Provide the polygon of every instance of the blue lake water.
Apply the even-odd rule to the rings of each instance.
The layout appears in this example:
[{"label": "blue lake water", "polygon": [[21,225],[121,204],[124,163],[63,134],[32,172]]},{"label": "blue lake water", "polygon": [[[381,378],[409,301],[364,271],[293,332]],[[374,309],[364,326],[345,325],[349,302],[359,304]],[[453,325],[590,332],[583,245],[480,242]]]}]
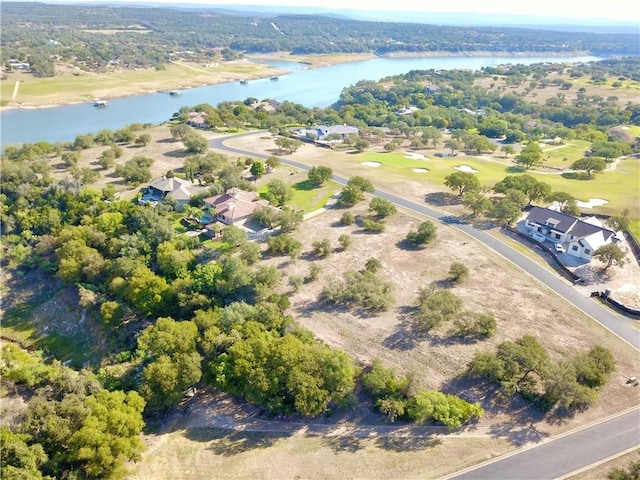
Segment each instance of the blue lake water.
[{"label": "blue lake water", "polygon": [[380,58],[313,69],[306,68],[303,64],[287,62],[267,62],[271,66],[291,72],[280,76],[277,82],[268,78],[250,81],[245,85],[233,82],[200,87],[184,90],[180,96],[172,96],[165,93],[155,93],[110,100],[106,108],[96,108],[90,103],[38,109],[12,109],[0,114],[0,141],[2,145],[47,141],[51,143],[73,141],[77,135],[96,132],[102,129],[118,129],[135,122],[159,124],[169,120],[181,106],[191,106],[201,103],[208,103],[214,106],[224,101],[243,100],[249,97],[264,99],[286,100],[310,107],[326,107],[337,101],[343,88],[355,84],[361,80],[378,80],[384,77],[406,73],[412,70],[445,69],[470,69],[474,70],[509,63],[529,64],[544,62],[584,62],[600,60],[600,58],[591,56],[573,57],[457,57],[401,58]]}]

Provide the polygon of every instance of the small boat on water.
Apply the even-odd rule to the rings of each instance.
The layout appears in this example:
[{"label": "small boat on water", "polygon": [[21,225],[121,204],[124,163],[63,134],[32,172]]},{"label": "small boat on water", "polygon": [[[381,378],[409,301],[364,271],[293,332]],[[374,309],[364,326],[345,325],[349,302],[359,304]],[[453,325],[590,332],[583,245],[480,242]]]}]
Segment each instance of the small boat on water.
[{"label": "small boat on water", "polygon": [[180,96],[181,94],[181,92],[173,90],[168,92],[170,96]]},{"label": "small boat on water", "polygon": [[99,101],[95,101],[93,105],[96,107],[101,108],[106,107],[108,106],[108,102],[105,100],[97,100]]},{"label": "small boat on water", "polygon": [[279,77],[277,76],[274,76],[270,77],[270,80],[274,81],[278,81],[279,79]]},{"label": "small boat on water", "polygon": [[249,84],[248,83],[248,81],[246,80],[240,80],[240,84],[245,85]]}]

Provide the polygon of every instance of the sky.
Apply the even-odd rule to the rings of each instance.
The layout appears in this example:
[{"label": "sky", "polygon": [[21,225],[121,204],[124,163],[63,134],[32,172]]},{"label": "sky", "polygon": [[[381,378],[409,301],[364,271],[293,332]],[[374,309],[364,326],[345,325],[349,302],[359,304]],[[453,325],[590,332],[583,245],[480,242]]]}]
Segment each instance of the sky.
[{"label": "sky", "polygon": [[[172,3],[195,3],[229,7],[233,5],[273,5],[307,7],[341,10],[347,9],[356,10],[378,10],[413,11],[447,13],[466,13],[473,12],[489,14],[495,13],[544,17],[557,17],[581,19],[595,18],[626,22],[637,22],[640,27],[640,9],[633,7],[633,2],[626,0],[609,1],[587,0],[464,0],[442,1],[416,0],[329,0],[184,0],[149,0],[153,2]],[[129,3],[143,3],[144,0],[120,0]]]}]

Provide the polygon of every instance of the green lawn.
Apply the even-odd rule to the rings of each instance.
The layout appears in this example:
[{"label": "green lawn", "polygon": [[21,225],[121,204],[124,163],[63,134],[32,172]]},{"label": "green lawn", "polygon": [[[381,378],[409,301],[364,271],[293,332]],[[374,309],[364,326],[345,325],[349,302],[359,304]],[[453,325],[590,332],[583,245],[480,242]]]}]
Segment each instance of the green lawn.
[{"label": "green lawn", "polygon": [[[630,217],[636,219],[640,218],[640,160],[629,158],[619,162],[614,170],[594,175],[591,179],[585,179],[583,175],[561,174],[553,172],[532,170],[527,172],[541,181],[548,183],[554,191],[563,191],[569,193],[579,200],[587,201],[591,198],[599,198],[609,201],[607,205],[598,208],[593,211],[608,214],[618,214],[625,208],[629,210]],[[359,161],[379,162],[381,167],[368,169],[373,179],[377,176],[383,177],[389,173],[398,174],[416,180],[422,179],[427,182],[443,185],[445,177],[455,172],[457,166],[466,165],[478,171],[477,175],[483,186],[491,187],[508,175],[513,175],[526,172],[525,170],[513,164],[504,163],[461,156],[450,158],[431,157],[428,161],[407,159],[401,151],[390,153],[366,153],[358,157]],[[428,173],[414,173],[411,168],[426,168]]]},{"label": "green lawn", "polygon": [[640,240],[640,220],[634,220],[630,222],[630,226],[629,231],[633,234],[635,238]]},{"label": "green lawn", "polygon": [[545,145],[542,147],[543,155],[543,165],[564,168],[569,168],[573,162],[584,157],[585,151],[590,148],[591,142],[580,140],[569,140],[563,145]]},{"label": "green lawn", "polygon": [[[319,209],[326,205],[330,198],[338,192],[341,188],[339,184],[332,182],[327,182],[319,187],[313,187],[307,179],[291,185],[294,193],[293,198],[289,201],[287,205],[295,210],[301,210],[306,213]],[[267,192],[266,184],[257,189],[258,194],[263,194]]]}]

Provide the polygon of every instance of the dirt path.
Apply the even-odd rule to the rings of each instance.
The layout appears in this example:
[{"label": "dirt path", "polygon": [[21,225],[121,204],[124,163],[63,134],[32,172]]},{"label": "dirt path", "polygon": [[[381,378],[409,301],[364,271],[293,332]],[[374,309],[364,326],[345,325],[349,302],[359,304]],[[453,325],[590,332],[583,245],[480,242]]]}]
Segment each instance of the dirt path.
[{"label": "dirt path", "polygon": [[334,437],[345,437],[362,439],[369,438],[427,438],[435,436],[446,436],[452,438],[503,438],[517,445],[536,443],[551,437],[551,433],[538,428],[543,425],[532,423],[523,426],[510,423],[499,424],[480,422],[452,431],[443,426],[430,426],[411,424],[400,422],[392,424],[387,423],[365,424],[357,418],[340,418],[333,420],[322,418],[301,421],[288,419],[272,420],[261,418],[259,412],[248,405],[238,402],[230,395],[223,392],[202,392],[191,400],[185,409],[174,413],[165,423],[165,433],[179,429],[214,428],[238,432],[243,432]]}]

